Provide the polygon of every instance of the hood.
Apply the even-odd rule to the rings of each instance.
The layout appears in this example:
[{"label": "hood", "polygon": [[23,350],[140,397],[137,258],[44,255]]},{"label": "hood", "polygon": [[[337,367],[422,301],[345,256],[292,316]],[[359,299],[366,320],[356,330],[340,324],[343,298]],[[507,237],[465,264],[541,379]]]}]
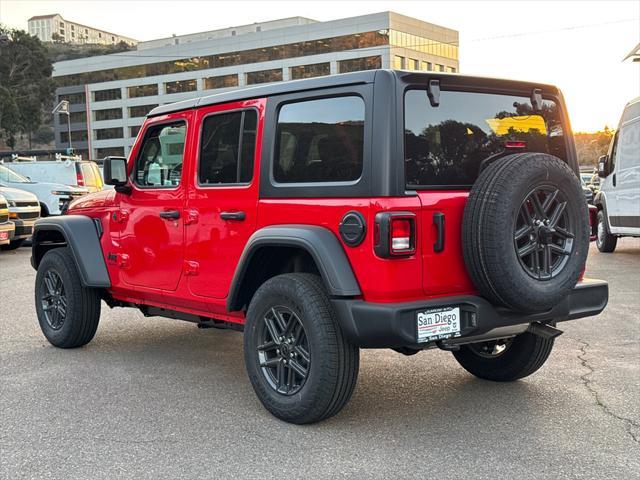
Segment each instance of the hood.
[{"label": "hood", "polygon": [[115,197],[116,193],[115,190],[109,189],[111,190],[104,190],[88,194],[71,201],[69,205],[68,211],[87,208],[92,208],[110,206],[115,205]]},{"label": "hood", "polygon": [[74,186],[57,183],[43,182],[30,182],[26,183],[8,182],[3,181],[0,185],[0,187],[4,188],[3,185],[11,185],[12,187],[21,188],[28,190],[39,189],[36,191],[40,191],[41,189],[45,189],[53,191],[61,191],[70,192],[76,194],[84,194],[88,193],[88,189],[81,187]]},{"label": "hood", "polygon": [[8,187],[0,186],[0,194],[4,196],[7,200],[18,201],[33,201],[38,202],[37,196],[33,194],[24,190]]}]

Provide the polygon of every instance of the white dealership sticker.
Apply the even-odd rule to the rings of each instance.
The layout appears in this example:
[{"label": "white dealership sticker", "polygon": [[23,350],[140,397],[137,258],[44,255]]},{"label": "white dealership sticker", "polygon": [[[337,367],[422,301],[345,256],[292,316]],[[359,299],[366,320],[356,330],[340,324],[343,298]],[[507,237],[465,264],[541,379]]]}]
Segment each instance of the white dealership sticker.
[{"label": "white dealership sticker", "polygon": [[417,313],[417,342],[421,343],[453,337],[460,336],[460,307],[443,307],[445,308],[432,309]]}]

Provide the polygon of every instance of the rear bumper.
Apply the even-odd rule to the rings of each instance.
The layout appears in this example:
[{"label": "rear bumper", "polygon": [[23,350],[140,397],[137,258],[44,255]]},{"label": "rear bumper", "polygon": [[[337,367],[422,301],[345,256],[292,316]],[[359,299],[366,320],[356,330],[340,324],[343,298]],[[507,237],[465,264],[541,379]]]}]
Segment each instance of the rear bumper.
[{"label": "rear bumper", "polygon": [[465,343],[465,341],[478,341],[491,338],[493,334],[498,338],[523,332],[533,322],[549,323],[581,318],[599,314],[606,307],[608,300],[608,285],[606,281],[586,279],[575,287],[565,299],[549,311],[532,314],[525,314],[494,306],[481,297],[475,296],[448,297],[417,302],[384,304],[347,299],[332,299],[333,304],[343,331],[349,340],[357,346],[365,348],[396,348],[405,347],[421,349],[435,344],[437,342],[417,343],[417,328],[416,315],[418,311],[449,306],[459,306],[461,310],[461,336],[443,341],[448,344]]}]

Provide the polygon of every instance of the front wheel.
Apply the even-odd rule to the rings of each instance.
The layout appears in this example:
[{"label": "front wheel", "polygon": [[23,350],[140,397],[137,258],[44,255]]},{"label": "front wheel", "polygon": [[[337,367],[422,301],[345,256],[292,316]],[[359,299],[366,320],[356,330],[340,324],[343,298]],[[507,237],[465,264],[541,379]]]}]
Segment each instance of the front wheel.
[{"label": "front wheel", "polygon": [[100,297],[97,290],[83,286],[72,254],[69,249],[65,248],[56,248],[47,252],[38,266],[35,289],[35,300],[38,319],[42,332],[52,345],[62,348],[75,348],[85,345],[93,338],[98,326],[101,308]]},{"label": "front wheel", "polygon": [[597,216],[597,228],[596,245],[599,251],[605,253],[610,253],[614,251],[616,247],[617,243],[617,237],[609,233],[606,222],[605,216],[603,210],[599,210]]},{"label": "front wheel", "polygon": [[270,279],[257,290],[248,309],[244,333],[244,354],[248,376],[259,399],[268,411],[282,420],[297,424],[313,423],[330,417],[338,413],[349,400],[356,384],[359,366],[359,350],[346,340],[337,322],[328,296],[320,278],[310,274],[284,274]]},{"label": "front wheel", "polygon": [[542,367],[550,355],[555,339],[545,339],[539,336],[527,332],[508,339],[499,340],[470,344],[461,346],[460,350],[452,352],[454,356],[461,366],[476,377],[488,380],[503,382],[513,381],[530,375]]}]

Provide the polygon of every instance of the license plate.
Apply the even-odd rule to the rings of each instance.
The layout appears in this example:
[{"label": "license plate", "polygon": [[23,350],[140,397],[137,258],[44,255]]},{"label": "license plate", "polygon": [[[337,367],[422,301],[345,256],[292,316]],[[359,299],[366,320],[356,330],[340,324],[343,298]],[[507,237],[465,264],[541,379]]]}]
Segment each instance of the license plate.
[{"label": "license plate", "polygon": [[3,241],[8,240],[9,236],[9,232],[5,231],[6,232],[0,232],[0,241]]},{"label": "license plate", "polygon": [[443,308],[433,309],[417,312],[417,342],[420,343],[460,336],[460,307],[445,307]]}]

